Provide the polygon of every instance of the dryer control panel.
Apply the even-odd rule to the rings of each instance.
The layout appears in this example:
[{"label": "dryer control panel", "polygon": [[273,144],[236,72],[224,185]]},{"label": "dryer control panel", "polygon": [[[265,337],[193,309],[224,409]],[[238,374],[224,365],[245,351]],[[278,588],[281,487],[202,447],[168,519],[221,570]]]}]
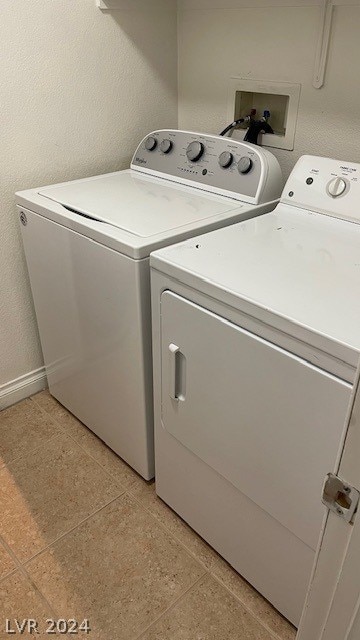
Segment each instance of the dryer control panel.
[{"label": "dryer control panel", "polygon": [[278,199],[282,188],[282,174],[277,160],[273,154],[258,146],[224,137],[176,130],[164,130],[151,133],[141,142],[133,157],[131,168],[140,171],[211,191],[255,204]]},{"label": "dryer control panel", "polygon": [[286,184],[281,198],[282,202],[306,209],[318,212],[360,224],[360,164],[320,157],[307,155],[301,157],[295,166]]}]

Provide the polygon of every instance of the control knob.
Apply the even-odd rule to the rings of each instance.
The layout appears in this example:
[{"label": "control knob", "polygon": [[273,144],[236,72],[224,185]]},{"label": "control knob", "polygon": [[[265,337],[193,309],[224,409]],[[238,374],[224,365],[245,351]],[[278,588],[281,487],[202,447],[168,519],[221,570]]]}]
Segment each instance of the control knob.
[{"label": "control knob", "polygon": [[239,173],[244,175],[245,174],[249,173],[253,165],[253,161],[248,156],[244,156],[242,157],[241,157],[238,163],[238,169]]},{"label": "control knob", "polygon": [[199,160],[203,155],[205,150],[204,144],[198,141],[194,141],[189,144],[187,148],[186,153],[188,160],[195,162]]},{"label": "control knob", "polygon": [[234,158],[233,154],[227,151],[225,151],[220,154],[219,159],[219,164],[222,168],[226,168],[230,167],[232,163]]},{"label": "control knob", "polygon": [[149,151],[154,151],[157,146],[157,139],[152,136],[151,136],[147,138],[145,142],[145,148]]},{"label": "control knob", "polygon": [[173,147],[173,143],[172,141],[168,139],[164,139],[161,143],[160,145],[160,149],[164,154],[168,154],[171,151]]},{"label": "control knob", "polygon": [[331,197],[335,198],[340,196],[345,192],[347,185],[346,181],[343,178],[337,177],[333,179],[328,183],[327,188],[328,193]]}]

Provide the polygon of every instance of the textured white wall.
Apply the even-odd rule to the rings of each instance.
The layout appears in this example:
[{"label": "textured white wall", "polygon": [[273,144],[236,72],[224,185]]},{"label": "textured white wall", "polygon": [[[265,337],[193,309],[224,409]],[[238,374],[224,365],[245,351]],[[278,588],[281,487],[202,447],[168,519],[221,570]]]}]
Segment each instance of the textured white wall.
[{"label": "textured white wall", "polygon": [[[312,81],[320,15],[319,5],[319,0],[294,0],[292,7],[273,5],[290,4],[288,0],[255,0],[249,3],[242,0],[179,0],[179,127],[218,133],[226,123],[229,77],[234,76],[252,79],[302,83],[294,152],[270,149],[277,155],[286,178],[300,155],[306,153],[332,156],[341,159],[360,162],[359,132],[360,128],[360,92],[358,62],[360,58],[360,6],[335,6],[325,86],[319,90],[312,88]],[[251,4],[253,8],[242,8],[242,4]]]},{"label": "textured white wall", "polygon": [[177,126],[176,0],[118,0],[119,11],[103,14],[95,5],[94,0],[11,0],[1,2],[0,11],[0,239],[0,386],[42,365],[42,360],[14,203],[14,191],[127,167],[136,143],[151,129]]},{"label": "textured white wall", "polygon": [[[0,386],[40,366],[42,361],[13,196],[16,190],[104,172],[127,166],[136,143],[150,129],[177,125],[177,101],[176,0],[117,0],[120,10],[104,14],[95,7],[95,0],[12,0],[0,6],[0,177]],[[179,127],[217,133],[226,122],[229,81],[230,76],[302,83],[302,89],[294,152],[274,150],[287,176],[301,153],[316,153],[359,162],[360,88],[358,78],[360,6],[335,6],[325,87],[317,91],[311,85],[319,21],[319,0],[294,0],[292,7],[286,6],[291,0],[252,0],[250,9],[241,7],[245,0],[178,0],[179,86]]]}]

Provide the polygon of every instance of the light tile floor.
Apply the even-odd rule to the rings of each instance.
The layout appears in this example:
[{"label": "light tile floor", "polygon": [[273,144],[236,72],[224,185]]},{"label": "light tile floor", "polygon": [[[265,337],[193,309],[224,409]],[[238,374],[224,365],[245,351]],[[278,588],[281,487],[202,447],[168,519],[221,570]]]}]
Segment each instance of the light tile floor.
[{"label": "light tile floor", "polygon": [[[0,640],[11,637],[5,632],[5,619],[38,619],[43,638],[46,618],[90,619],[91,634],[79,633],[76,637],[88,637],[92,640],[234,640],[294,640],[296,630],[170,509],[156,496],[154,485],[143,480],[45,391],[0,413]],[[35,637],[25,633],[22,637]]]}]

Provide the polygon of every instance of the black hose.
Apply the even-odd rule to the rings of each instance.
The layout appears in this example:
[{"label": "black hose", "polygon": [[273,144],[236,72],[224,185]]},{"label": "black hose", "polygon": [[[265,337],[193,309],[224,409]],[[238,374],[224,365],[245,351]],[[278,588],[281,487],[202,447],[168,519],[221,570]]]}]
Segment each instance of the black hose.
[{"label": "black hose", "polygon": [[274,132],[271,126],[264,120],[257,121],[251,121],[250,125],[248,129],[244,138],[244,141],[246,141],[256,145],[258,144],[258,136],[260,132],[268,133],[273,134]]},{"label": "black hose", "polygon": [[245,122],[245,118],[241,118],[233,122],[229,125],[218,135],[223,136],[224,136],[232,129],[241,124]]}]

